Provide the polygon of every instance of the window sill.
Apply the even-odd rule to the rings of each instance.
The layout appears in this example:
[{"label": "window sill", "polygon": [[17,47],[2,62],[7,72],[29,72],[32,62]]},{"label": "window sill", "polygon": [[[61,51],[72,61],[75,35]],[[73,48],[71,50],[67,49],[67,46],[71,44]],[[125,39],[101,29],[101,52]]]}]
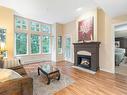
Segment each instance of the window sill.
[{"label": "window sill", "polygon": [[15,57],[19,57],[26,56],[29,54],[18,54],[20,55],[15,55]]}]

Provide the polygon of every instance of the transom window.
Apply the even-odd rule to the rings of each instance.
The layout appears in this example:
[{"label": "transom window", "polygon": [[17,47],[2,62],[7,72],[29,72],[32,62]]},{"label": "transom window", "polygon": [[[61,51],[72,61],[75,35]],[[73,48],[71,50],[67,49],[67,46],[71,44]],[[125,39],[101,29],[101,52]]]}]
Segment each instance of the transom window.
[{"label": "transom window", "polygon": [[16,30],[28,30],[28,24],[27,20],[22,18],[17,18],[16,16],[15,21],[15,26]]},{"label": "transom window", "polygon": [[31,31],[37,32],[41,31],[40,28],[40,23],[34,22],[32,20],[31,24],[30,28],[31,26]]},{"label": "transom window", "polygon": [[35,21],[21,17],[17,16],[15,16],[15,55],[23,55],[38,54],[44,53],[49,54],[50,52],[50,45],[51,47],[50,42],[51,26],[50,24],[40,23],[42,22]]}]

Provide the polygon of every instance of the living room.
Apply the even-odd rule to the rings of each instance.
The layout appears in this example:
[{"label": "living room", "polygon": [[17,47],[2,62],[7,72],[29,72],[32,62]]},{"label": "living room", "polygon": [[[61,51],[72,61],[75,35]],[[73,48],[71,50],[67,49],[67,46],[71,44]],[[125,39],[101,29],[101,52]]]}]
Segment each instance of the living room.
[{"label": "living room", "polygon": [[[34,0],[30,1],[20,0],[19,1],[13,0],[12,1],[6,0],[0,0],[0,23],[1,41],[0,45],[1,51],[1,58],[0,62],[1,70],[0,83],[0,95],[64,95],[91,95],[95,94],[108,95],[126,95],[126,77],[115,73],[115,52],[114,37],[113,24],[120,23],[120,21],[116,22],[114,18],[118,16],[125,15],[120,11],[124,9],[121,6],[125,4],[121,1],[115,2],[117,1],[106,1],[102,2],[97,0],[76,0],[74,4],[72,0],[68,1],[60,0],[53,1],[41,0],[38,1]],[[113,7],[115,7],[114,2],[117,6],[120,3],[120,7],[118,11],[114,11]],[[10,72],[18,76],[12,76],[15,78],[11,78]],[[116,84],[125,86],[124,88],[116,85]],[[110,89],[112,84],[115,88]],[[91,90],[87,88],[90,86]],[[84,34],[81,34],[83,30]],[[50,70],[52,67],[52,73]],[[108,4],[109,6],[111,9],[108,8]],[[110,81],[112,83],[107,83]],[[121,80],[122,82],[118,82]]]}]

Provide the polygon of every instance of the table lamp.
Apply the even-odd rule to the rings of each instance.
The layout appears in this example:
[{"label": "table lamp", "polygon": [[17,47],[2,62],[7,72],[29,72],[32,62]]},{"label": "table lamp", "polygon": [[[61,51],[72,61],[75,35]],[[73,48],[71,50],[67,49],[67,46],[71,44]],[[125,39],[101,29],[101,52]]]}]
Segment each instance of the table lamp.
[{"label": "table lamp", "polygon": [[3,54],[6,50],[5,43],[1,42],[0,45],[0,59],[3,59]]}]

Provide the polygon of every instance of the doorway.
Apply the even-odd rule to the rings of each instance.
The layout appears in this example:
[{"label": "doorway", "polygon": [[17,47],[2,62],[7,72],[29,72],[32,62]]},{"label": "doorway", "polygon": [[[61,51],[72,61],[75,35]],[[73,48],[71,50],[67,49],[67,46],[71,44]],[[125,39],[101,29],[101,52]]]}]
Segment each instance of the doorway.
[{"label": "doorway", "polygon": [[123,23],[121,24],[116,25],[114,26],[115,34],[114,32],[115,36],[115,73],[123,75],[126,75],[127,77],[127,23]]},{"label": "doorway", "polygon": [[65,44],[65,60],[69,61],[70,63],[71,61],[71,38],[68,34],[66,37]]}]

